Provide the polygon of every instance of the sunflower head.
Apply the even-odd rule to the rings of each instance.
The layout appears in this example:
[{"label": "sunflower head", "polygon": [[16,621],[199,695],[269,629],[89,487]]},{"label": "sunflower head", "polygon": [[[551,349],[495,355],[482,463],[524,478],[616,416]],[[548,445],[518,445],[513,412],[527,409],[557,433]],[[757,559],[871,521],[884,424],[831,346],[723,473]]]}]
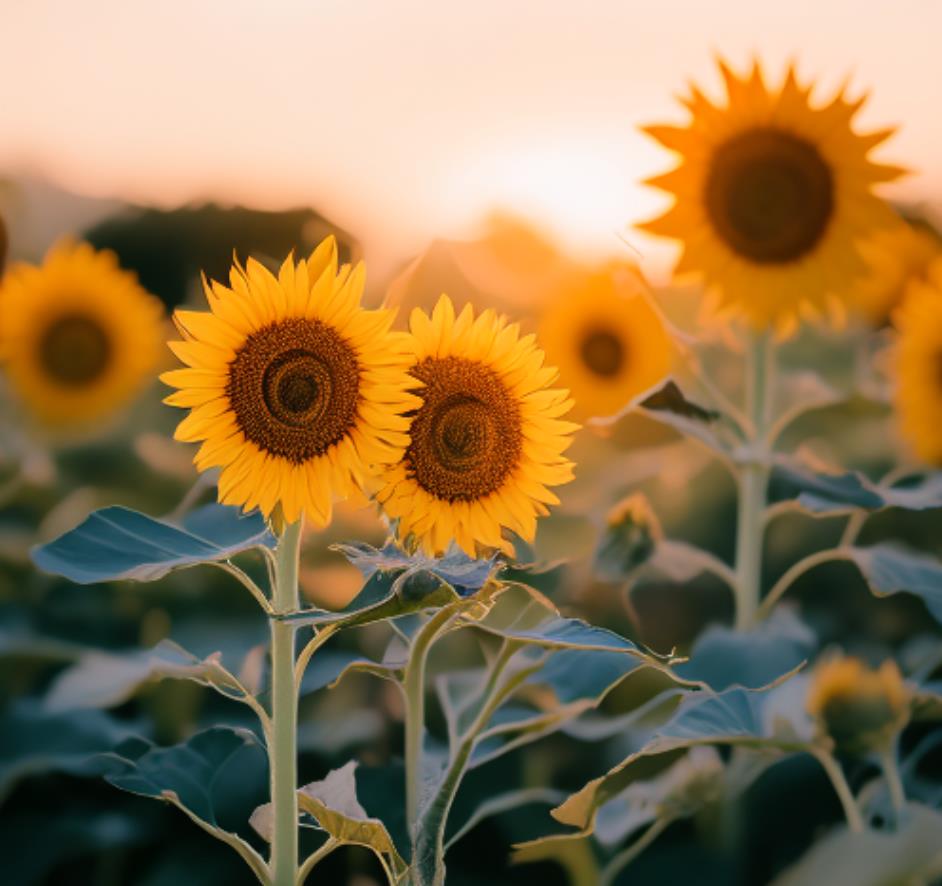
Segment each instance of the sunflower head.
[{"label": "sunflower head", "polygon": [[886,660],[878,669],[871,669],[860,659],[852,657],[838,657],[823,662],[815,668],[806,704],[809,712],[816,720],[822,732],[832,739],[839,750],[849,753],[861,753],[885,747],[908,722],[911,696],[894,661]]},{"label": "sunflower head", "polygon": [[232,268],[229,285],[204,283],[211,312],[177,311],[173,317],[183,339],[169,344],[186,367],[163,374],[162,381],[178,389],[165,402],[192,410],[176,429],[176,439],[202,443],[194,459],[199,470],[220,466],[219,499],[224,503],[259,509],[269,517],[278,505],[285,521],[294,523],[303,513],[317,527],[330,522],[333,497],[347,497],[383,465],[399,459],[407,442],[405,411],[419,402],[407,389],[415,383],[407,376],[408,354],[406,335],[389,331],[394,314],[387,310],[364,310],[360,304],[364,283],[363,266],[338,268],[336,242],[328,237],[307,260],[286,259],[276,277],[254,259]]},{"label": "sunflower head", "polygon": [[19,265],[8,270],[0,286],[0,356],[13,386],[29,410],[46,426],[57,431],[90,426],[126,403],[151,376],[160,356],[163,311],[160,302],[142,289],[133,275],[121,270],[113,253],[94,251],[90,245],[65,243],[52,248],[41,266]]},{"label": "sunflower head", "polygon": [[850,306],[876,327],[885,325],[893,312],[901,303],[910,283],[928,280],[930,264],[942,257],[942,235],[927,223],[920,220],[901,220],[890,228],[879,230],[862,245],[862,251],[867,263],[867,273],[849,295]]},{"label": "sunflower head", "polygon": [[411,373],[418,382],[422,405],[410,414],[410,442],[402,460],[387,471],[378,497],[387,515],[397,521],[398,536],[434,555],[443,552],[453,540],[472,557],[482,548],[509,548],[503,532],[506,528],[531,541],[534,536],[537,517],[547,513],[546,506],[559,501],[549,488],[572,479],[572,464],[563,455],[577,426],[562,419],[572,405],[566,391],[551,388],[557,370],[547,367],[532,335],[521,337],[519,328],[488,310],[476,317],[468,305],[456,316],[451,300],[443,295],[430,315],[414,309],[410,322],[413,349]]},{"label": "sunflower head", "polygon": [[942,405],[942,298],[942,257],[929,264],[924,280],[914,280],[908,284],[901,306],[893,313],[892,318],[897,331],[893,356],[896,381],[895,401],[901,429],[904,436],[920,458],[931,464],[942,465],[942,430],[939,425],[938,418]]},{"label": "sunflower head", "polygon": [[790,67],[780,88],[767,87],[758,61],[747,76],[739,77],[720,61],[727,94],[724,105],[713,104],[694,86],[684,102],[692,115],[688,127],[650,126],[645,131],[680,156],[680,166],[647,182],[671,194],[676,201],[663,215],[641,226],[650,232],[684,241],[677,273],[691,272],[703,278],[722,306],[744,316],[754,328],[787,331],[802,313],[821,313],[866,269],[856,244],[874,230],[892,224],[892,213],[872,191],[873,185],[895,179],[903,170],[871,161],[868,153],[892,133],[892,129],[859,135],[851,125],[864,100],[849,101],[842,91],[820,106],[811,104],[811,87],[799,84]]},{"label": "sunflower head", "polygon": [[600,268],[572,274],[547,308],[541,321],[540,336],[549,359],[559,367],[561,382],[572,391],[576,413],[579,417],[606,416],[618,412],[636,395],[652,387],[669,373],[673,354],[672,343],[658,312],[651,302],[637,269],[626,264],[614,262]]}]

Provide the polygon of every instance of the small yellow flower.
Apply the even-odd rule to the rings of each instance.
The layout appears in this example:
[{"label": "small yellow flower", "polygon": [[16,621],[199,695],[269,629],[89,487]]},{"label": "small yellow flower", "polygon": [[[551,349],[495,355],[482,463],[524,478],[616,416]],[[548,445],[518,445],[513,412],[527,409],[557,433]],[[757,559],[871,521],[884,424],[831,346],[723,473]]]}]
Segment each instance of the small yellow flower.
[{"label": "small yellow flower", "polygon": [[636,395],[651,388],[667,376],[671,368],[673,347],[661,317],[652,304],[636,268],[620,263],[612,263],[602,268],[573,274],[545,311],[540,328],[540,336],[549,360],[559,367],[561,383],[569,388],[574,398],[576,415],[582,418],[611,415],[618,412]]},{"label": "small yellow flower", "polygon": [[860,753],[886,747],[906,724],[910,714],[911,695],[895,662],[888,659],[877,669],[871,669],[860,659],[852,657],[839,657],[823,661],[814,670],[807,700],[807,710],[817,720],[822,731],[833,740],[837,749],[849,753]]},{"label": "small yellow flower", "polygon": [[51,249],[40,267],[23,264],[10,267],[0,285],[0,356],[13,386],[31,412],[46,426],[58,431],[88,427],[123,406],[151,378],[160,356],[162,329],[162,303],[142,289],[133,274],[121,270],[113,252],[96,252],[90,245],[63,243]]},{"label": "small yellow flower", "polygon": [[178,389],[165,402],[192,410],[176,429],[176,439],[202,443],[194,459],[199,470],[220,466],[219,501],[272,515],[280,504],[279,517],[294,523],[303,513],[314,526],[323,527],[331,520],[333,497],[347,497],[383,465],[398,461],[408,440],[406,411],[420,402],[409,391],[407,336],[389,331],[394,314],[387,310],[364,310],[360,304],[364,283],[363,266],[338,268],[336,242],[329,237],[306,259],[297,263],[289,256],[276,277],[254,259],[231,270],[230,286],[204,283],[211,313],[178,310],[173,317],[184,340],[170,343],[171,348],[187,367],[162,374],[163,382]]},{"label": "small yellow flower", "polygon": [[572,480],[573,464],[563,456],[578,425],[561,419],[573,405],[565,390],[550,388],[558,371],[544,365],[544,355],[531,335],[521,337],[519,328],[487,309],[476,318],[469,304],[456,316],[451,300],[442,295],[431,315],[415,308],[410,319],[413,347],[411,374],[420,382],[421,407],[411,415],[410,443],[401,462],[389,469],[378,497],[387,515],[398,522],[397,533],[404,542],[413,541],[431,555],[443,553],[453,540],[472,557],[481,548],[510,550],[502,531],[509,529],[528,541],[534,538],[537,518],[559,501],[549,488]]},{"label": "small yellow flower", "polygon": [[874,326],[886,325],[891,314],[901,303],[910,283],[927,279],[930,266],[935,259],[942,258],[942,236],[927,223],[901,220],[897,225],[877,232],[860,247],[868,265],[867,274],[853,290],[849,298],[851,306]]},{"label": "small yellow flower", "polygon": [[820,313],[866,269],[856,245],[873,231],[892,223],[893,214],[871,190],[875,184],[896,179],[904,170],[870,161],[869,152],[893,133],[891,129],[861,135],[851,125],[864,100],[848,101],[842,91],[820,107],[811,105],[811,87],[800,85],[790,67],[780,88],[768,89],[757,61],[747,76],[739,77],[722,61],[718,62],[728,91],[725,105],[715,105],[694,86],[683,101],[692,116],[688,127],[650,126],[644,130],[680,157],[680,166],[647,182],[673,195],[676,201],[663,215],[641,226],[654,234],[683,240],[684,250],[676,272],[701,275],[722,306],[742,315],[754,328],[789,332],[802,312]]},{"label": "small yellow flower", "polygon": [[924,280],[913,281],[908,285],[902,305],[893,313],[893,322],[898,331],[894,351],[894,364],[896,379],[896,405],[902,432],[920,458],[931,464],[942,465],[942,426],[938,423],[942,407],[942,257],[931,264]]}]

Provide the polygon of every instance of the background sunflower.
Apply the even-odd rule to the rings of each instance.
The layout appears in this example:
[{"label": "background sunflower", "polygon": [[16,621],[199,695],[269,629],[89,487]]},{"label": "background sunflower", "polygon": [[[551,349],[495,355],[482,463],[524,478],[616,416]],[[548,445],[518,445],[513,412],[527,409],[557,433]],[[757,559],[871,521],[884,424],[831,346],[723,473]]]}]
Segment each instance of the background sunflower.
[{"label": "background sunflower", "polygon": [[90,425],[126,403],[150,377],[159,359],[162,334],[162,309],[160,302],[142,289],[133,275],[121,270],[112,252],[96,252],[89,245],[64,243],[52,249],[41,266],[18,265],[9,269],[0,287],[0,357],[12,383],[25,405],[44,425],[59,429]]},{"label": "background sunflower", "polygon": [[894,309],[899,306],[910,283],[925,278],[933,260],[942,257],[942,236],[926,221],[915,219],[901,219],[899,223],[877,232],[862,245],[861,249],[867,263],[867,273],[850,295],[851,307],[874,326],[881,326],[887,323]]},{"label": "background sunflower", "polygon": [[563,456],[578,425],[561,419],[573,405],[566,391],[549,387],[557,377],[556,369],[544,366],[544,355],[531,335],[521,338],[519,328],[487,309],[476,318],[469,304],[456,316],[451,300],[443,294],[430,316],[416,308],[409,319],[413,342],[413,374],[421,383],[422,406],[411,416],[410,443],[401,462],[389,469],[378,497],[387,515],[398,522],[398,535],[406,541],[410,537],[430,554],[442,553],[453,540],[472,557],[479,547],[509,549],[502,530],[509,529],[528,541],[534,539],[537,518],[559,500],[548,488],[572,480],[573,464]]},{"label": "background sunflower", "polygon": [[791,329],[801,310],[819,312],[866,270],[857,243],[875,230],[893,223],[893,214],[872,191],[873,186],[899,177],[901,168],[872,162],[868,152],[892,134],[891,128],[862,135],[853,131],[852,122],[864,100],[848,101],[842,91],[820,107],[811,105],[811,87],[800,85],[790,67],[780,88],[769,90],[757,61],[748,75],[740,78],[721,60],[719,64],[726,86],[726,106],[713,105],[694,85],[684,103],[692,115],[688,127],[654,125],[643,130],[682,158],[679,166],[646,182],[671,194],[676,202],[662,215],[639,226],[652,233],[683,240],[683,252],[675,272],[701,275],[717,296],[721,307],[734,309],[757,328]]},{"label": "background sunflower", "polygon": [[540,339],[551,362],[559,367],[561,382],[569,388],[575,403],[575,414],[582,418],[611,415],[622,409],[631,398],[653,386],[668,374],[672,360],[672,344],[661,317],[649,299],[637,271],[627,264],[612,262],[599,269],[589,270],[573,275],[547,308],[541,322]]},{"label": "background sunflower", "polygon": [[927,280],[911,282],[902,305],[892,317],[898,332],[895,354],[896,398],[902,431],[920,458],[932,464],[942,464],[942,431],[939,424],[939,415],[942,410],[942,280],[942,260],[936,260],[927,271]]}]

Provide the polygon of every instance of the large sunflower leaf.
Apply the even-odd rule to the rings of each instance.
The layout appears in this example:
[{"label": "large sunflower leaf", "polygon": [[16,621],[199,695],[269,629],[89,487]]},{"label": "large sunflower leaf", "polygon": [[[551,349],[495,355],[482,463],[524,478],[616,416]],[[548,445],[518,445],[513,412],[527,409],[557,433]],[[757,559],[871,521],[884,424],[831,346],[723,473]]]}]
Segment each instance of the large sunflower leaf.
[{"label": "large sunflower leaf", "polygon": [[213,687],[229,697],[240,699],[246,697],[246,690],[236,677],[221,665],[219,652],[201,660],[169,640],[165,640],[152,649],[121,654],[102,651],[89,651],[81,655],[76,664],[60,673],[52,683],[45,700],[49,711],[65,711],[78,708],[104,708],[117,706],[132,697],[144,684],[166,678],[191,680],[204,685]]},{"label": "large sunflower leaf", "polygon": [[798,861],[773,881],[773,886],[801,886],[805,884],[827,883],[831,886],[896,886],[903,883],[928,882],[942,871],[942,813],[919,804],[909,803],[905,810],[896,829],[880,831],[871,829],[855,834],[842,825],[817,843]]},{"label": "large sunflower leaf", "polygon": [[259,879],[264,881],[267,865],[252,846],[235,832],[268,793],[268,762],[265,750],[251,731],[226,727],[214,727],[193,736],[184,743],[169,747],[146,746],[137,748],[134,754],[118,752],[110,755],[107,779],[113,785],[129,792],[166,801],[177,807],[207,832],[229,845],[240,854]]},{"label": "large sunflower leaf", "polygon": [[44,571],[65,577],[80,584],[119,580],[154,581],[175,569],[227,559],[243,551],[257,547],[273,547],[275,542],[262,517],[256,512],[244,516],[238,508],[212,504],[192,512],[178,525],[151,517],[123,507],[113,506],[93,512],[80,525],[51,542],[32,549],[33,562]]},{"label": "large sunflower leaf", "polygon": [[802,695],[787,684],[777,690],[763,692],[734,687],[719,693],[693,691],[684,698],[668,721],[656,729],[640,748],[608,772],[591,781],[554,811],[554,817],[585,832],[592,829],[598,809],[637,780],[648,777],[652,757],[664,755],[667,763],[690,748],[705,745],[729,745],[781,753],[795,751],[811,743],[806,718],[800,706]]},{"label": "large sunflower leaf", "polygon": [[858,471],[835,474],[815,472],[795,460],[781,457],[773,468],[770,480],[771,501],[795,500],[797,506],[810,513],[821,517],[842,515],[859,509],[871,511],[893,508],[918,511],[942,508],[942,472],[927,474],[906,485],[891,486],[874,483]]},{"label": "large sunflower leaf", "polygon": [[646,652],[629,640],[609,630],[591,625],[580,619],[563,617],[546,598],[524,585],[515,584],[507,587],[483,616],[476,618],[469,616],[466,624],[493,636],[551,650],[578,650],[626,655],[652,665],[662,666],[666,660]]},{"label": "large sunflower leaf", "polygon": [[687,680],[701,682],[718,692],[735,685],[753,689],[766,687],[792,672],[813,656],[817,643],[814,633],[795,615],[787,609],[778,609],[768,618],[749,631],[736,631],[725,626],[712,625],[699,636],[690,653],[688,661],[675,665],[673,669],[677,675]]}]

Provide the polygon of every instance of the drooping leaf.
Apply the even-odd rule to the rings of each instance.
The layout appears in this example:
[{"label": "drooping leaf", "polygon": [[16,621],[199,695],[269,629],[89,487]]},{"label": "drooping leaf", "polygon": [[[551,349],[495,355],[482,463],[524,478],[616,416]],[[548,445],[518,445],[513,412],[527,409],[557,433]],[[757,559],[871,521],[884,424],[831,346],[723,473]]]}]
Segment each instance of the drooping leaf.
[{"label": "drooping leaf", "polygon": [[256,512],[244,516],[238,508],[212,504],[196,510],[186,517],[180,526],[122,507],[109,507],[93,512],[80,525],[51,542],[33,549],[32,558],[37,567],[47,572],[65,577],[80,584],[120,580],[154,581],[174,569],[227,559],[242,551],[257,547],[273,547],[274,539],[261,516]]},{"label": "drooping leaf", "polygon": [[749,631],[736,631],[724,626],[712,625],[698,637],[687,661],[674,666],[674,672],[686,680],[702,682],[717,692],[733,686],[756,689],[770,685],[800,666],[812,657],[817,645],[815,635],[797,616],[787,609],[778,609],[767,619]]},{"label": "drooping leaf", "polygon": [[142,685],[165,678],[191,680],[217,689],[224,694],[237,699],[244,698],[246,694],[239,681],[222,666],[218,652],[201,660],[170,641],[164,640],[153,649],[122,654],[100,651],[90,651],[83,654],[75,664],[58,675],[48,691],[45,702],[50,711],[64,711],[80,708],[105,708],[117,706],[133,696]]},{"label": "drooping leaf", "polygon": [[610,417],[592,420],[593,424],[605,426],[613,424],[630,412],[637,411],[660,423],[670,427],[684,436],[696,439],[718,454],[727,455],[731,449],[717,432],[721,413],[706,409],[688,400],[674,380],[668,379],[655,389],[642,393],[622,410]]},{"label": "drooping leaf", "polygon": [[266,865],[254,848],[236,833],[236,829],[248,821],[250,810],[257,807],[268,792],[268,763],[266,751],[251,731],[227,727],[214,727],[193,736],[184,743],[169,747],[148,746],[135,748],[135,754],[118,752],[109,756],[109,771],[105,778],[113,785],[129,792],[166,801],[176,806],[202,828],[237,851],[260,880],[264,881]]},{"label": "drooping leaf", "polygon": [[[370,817],[357,798],[356,761],[351,761],[338,769],[333,770],[322,780],[313,782],[299,789],[298,794],[299,811],[313,817],[319,826],[333,838],[343,843],[363,846],[390,859],[397,873],[402,873],[407,867],[382,821]],[[273,814],[271,804],[266,803],[256,809],[251,818],[252,825],[267,841],[272,840]]]},{"label": "drooping leaf", "polygon": [[927,882],[930,875],[937,876],[942,866],[942,813],[919,804],[909,803],[896,830],[877,830],[869,828],[861,833],[853,833],[845,826],[841,826],[815,844],[803,857],[774,880],[772,886],[803,886],[807,884],[827,884],[831,886],[894,886],[905,883]]}]

